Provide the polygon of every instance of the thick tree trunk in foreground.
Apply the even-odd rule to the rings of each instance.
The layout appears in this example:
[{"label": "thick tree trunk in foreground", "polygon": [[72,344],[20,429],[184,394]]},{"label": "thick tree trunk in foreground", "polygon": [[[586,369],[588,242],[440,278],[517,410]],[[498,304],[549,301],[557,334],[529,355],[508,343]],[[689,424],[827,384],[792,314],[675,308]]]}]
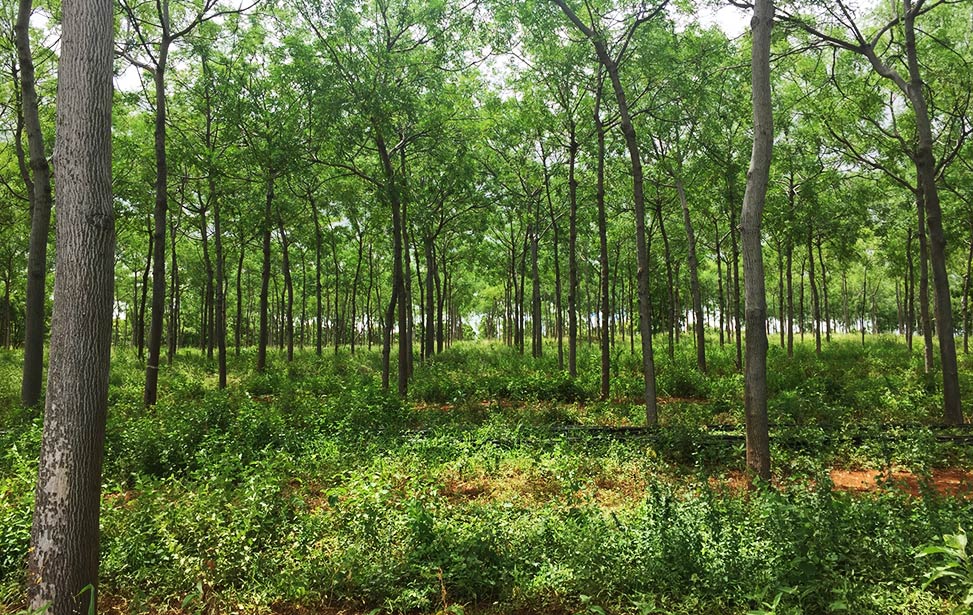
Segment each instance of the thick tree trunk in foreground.
[{"label": "thick tree trunk in foreground", "polygon": [[47,246],[50,223],[52,200],[50,168],[46,156],[38,109],[38,99],[34,82],[34,70],[29,37],[29,23],[32,5],[32,0],[20,0],[15,28],[16,43],[22,88],[23,114],[28,141],[32,188],[30,201],[32,210],[26,290],[24,361],[21,400],[25,407],[33,406],[40,401],[43,367],[44,342],[46,321],[46,302]]},{"label": "thick tree trunk in foreground", "polygon": [[767,311],[766,304],[764,271],[761,247],[761,219],[768,185],[773,143],[772,106],[770,79],[770,47],[774,8],[772,0],[757,0],[751,24],[753,45],[752,60],[752,92],[754,127],[754,141],[741,218],[741,240],[743,252],[746,300],[745,312],[746,329],[745,398],[747,466],[752,473],[764,480],[770,479],[770,459],[767,412],[767,381],[766,362],[768,345],[765,326]]},{"label": "thick tree trunk in foreground", "polygon": [[55,291],[45,417],[29,558],[28,595],[31,610],[47,607],[47,614],[60,615],[88,612],[89,600],[94,608],[98,582],[100,488],[108,394],[114,276],[114,218],[112,197],[111,130],[113,40],[113,3],[109,0],[64,1],[56,126],[59,202]]}]

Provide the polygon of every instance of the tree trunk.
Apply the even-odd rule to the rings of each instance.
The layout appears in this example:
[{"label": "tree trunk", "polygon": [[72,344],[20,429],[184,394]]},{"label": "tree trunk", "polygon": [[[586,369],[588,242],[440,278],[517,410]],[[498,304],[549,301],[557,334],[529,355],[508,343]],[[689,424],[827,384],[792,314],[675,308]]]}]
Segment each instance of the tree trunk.
[{"label": "tree trunk", "polygon": [[815,274],[813,237],[811,229],[809,227],[806,239],[806,248],[808,253],[809,281],[812,309],[812,317],[815,342],[815,353],[820,356],[822,348],[820,317],[820,306],[819,297]]},{"label": "tree trunk", "polygon": [[[625,140],[632,168],[633,195],[635,220],[638,291],[644,386],[644,399],[647,425],[655,425],[658,421],[652,336],[651,308],[648,283],[648,271],[649,265],[645,221],[644,177],[637,135],[628,110],[628,102],[620,78],[617,65],[610,57],[603,38],[597,37],[589,37],[594,43],[598,57],[608,74],[613,88],[620,116],[621,127]],[[564,0],[555,0],[565,9]]]},{"label": "tree trunk", "polygon": [[437,265],[434,250],[434,243],[433,236],[427,233],[423,237],[423,246],[426,263],[425,302],[425,321],[423,333],[423,353],[426,358],[432,357],[436,353],[435,338],[435,319],[436,313],[434,289],[436,277],[438,279]]},{"label": "tree trunk", "polygon": [[568,256],[569,260],[568,291],[568,368],[569,376],[577,377],[577,338],[578,332],[577,303],[577,297],[579,281],[577,255],[577,189],[578,183],[575,176],[577,155],[579,147],[576,137],[576,130],[573,122],[569,128],[569,233]]},{"label": "tree trunk", "polygon": [[10,332],[11,316],[10,304],[11,296],[11,286],[9,272],[8,270],[8,275],[4,278],[3,309],[3,318],[0,322],[0,347],[8,351],[11,346]]},{"label": "tree trunk", "polygon": [[696,252],[696,239],[684,186],[680,177],[676,179],[676,189],[682,207],[684,227],[688,238],[688,260],[690,280],[690,289],[693,307],[694,321],[694,328],[696,340],[697,366],[701,373],[706,373],[705,336],[705,327],[702,303],[701,291],[698,274],[698,264]]},{"label": "tree trunk", "polygon": [[20,66],[21,88],[23,114],[27,135],[31,174],[30,197],[31,212],[26,291],[24,358],[21,400],[23,407],[35,406],[40,400],[42,384],[46,322],[46,303],[47,249],[52,203],[51,172],[47,159],[40,121],[33,62],[30,46],[29,24],[33,0],[19,0],[17,18],[14,29],[18,61]]},{"label": "tree trunk", "polygon": [[209,235],[206,215],[207,207],[200,207],[200,229],[205,277],[204,292],[204,308],[203,313],[205,318],[201,331],[201,350],[205,352],[208,359],[213,359],[215,325],[213,316],[216,311],[210,308],[215,305],[214,288],[215,272],[209,252]]},{"label": "tree trunk", "polygon": [[924,370],[927,375],[933,371],[933,353],[932,330],[929,301],[929,280],[928,269],[929,257],[926,231],[927,227],[926,220],[926,212],[924,186],[920,180],[916,193],[917,201],[918,232],[920,268],[919,296],[920,300],[920,322],[924,343]]},{"label": "tree trunk", "polygon": [[963,348],[964,354],[969,354],[969,339],[970,317],[969,302],[971,282],[971,275],[973,275],[973,216],[970,217],[969,224],[970,232],[969,249],[967,258],[962,301],[963,317]]},{"label": "tree trunk", "polygon": [[225,276],[225,258],[222,241],[220,199],[217,193],[215,177],[212,169],[208,177],[210,196],[212,200],[214,227],[214,246],[216,254],[216,263],[215,330],[218,359],[218,385],[219,389],[225,389],[227,385],[226,344],[226,294],[224,286]]},{"label": "tree trunk", "polygon": [[283,225],[283,219],[278,217],[278,229],[280,236],[282,252],[282,270],[286,295],[286,300],[282,309],[283,317],[284,340],[287,348],[287,361],[292,362],[294,358],[294,337],[293,306],[294,298],[293,279],[290,265],[289,248],[289,241]]},{"label": "tree trunk", "polygon": [[787,315],[787,357],[793,357],[794,347],[794,303],[793,280],[793,242],[789,239],[787,240],[786,257]]},{"label": "tree trunk", "polygon": [[743,251],[746,294],[746,328],[745,401],[747,464],[749,470],[764,481],[770,478],[770,456],[767,411],[767,377],[766,362],[768,345],[765,327],[766,315],[765,279],[761,246],[761,220],[769,179],[773,142],[773,123],[770,75],[770,48],[774,11],[773,0],[756,0],[752,22],[752,92],[754,127],[754,141],[741,218],[741,239]]},{"label": "tree trunk", "polygon": [[243,269],[245,250],[245,244],[241,242],[237,267],[236,284],[236,308],[235,331],[235,355],[239,357],[241,348],[241,341],[243,326],[243,296],[242,287]]},{"label": "tree trunk", "polygon": [[323,334],[323,302],[322,298],[323,292],[321,271],[322,265],[322,247],[323,241],[318,211],[315,200],[312,193],[308,192],[307,197],[313,220],[314,225],[315,239],[315,283],[316,317],[315,351],[318,356],[321,356],[323,344],[322,340]]},{"label": "tree trunk", "polygon": [[778,301],[779,327],[780,345],[781,349],[786,349],[786,342],[785,319],[786,319],[785,308],[784,273],[784,258],[782,241],[778,240],[777,244],[778,282]]},{"label": "tree trunk", "polygon": [[543,353],[541,301],[539,266],[538,262],[539,224],[540,210],[539,201],[534,204],[534,212],[531,233],[531,268],[532,290],[531,312],[532,326],[532,356],[539,359]]},{"label": "tree trunk", "polygon": [[557,340],[558,364],[558,370],[564,370],[564,358],[563,337],[564,333],[562,301],[562,284],[560,262],[560,227],[557,222],[557,217],[555,213],[551,191],[550,174],[547,164],[547,154],[542,144],[542,159],[543,165],[545,194],[547,202],[553,235],[553,257],[555,290],[554,303],[555,316],[554,323],[554,334]]},{"label": "tree trunk", "polygon": [[[403,211],[396,174],[387,148],[379,127],[374,126],[375,140],[386,179],[388,195],[392,211],[393,233],[393,300],[398,303],[397,320],[399,336],[398,345],[397,390],[400,397],[405,397],[408,389],[408,372],[409,354],[405,294],[405,284],[402,253],[404,249]],[[388,335],[391,334],[391,321],[387,322]]]},{"label": "tree trunk", "polygon": [[666,276],[668,305],[666,321],[667,327],[667,354],[671,360],[674,356],[674,341],[677,316],[676,311],[675,284],[673,272],[673,260],[661,204],[661,197],[657,197],[655,210],[661,237],[663,241],[664,257]]},{"label": "tree trunk", "polygon": [[351,319],[350,352],[354,356],[356,348],[356,339],[358,334],[357,311],[357,290],[359,286],[364,250],[364,232],[358,232],[358,245],[356,265],[351,292]]},{"label": "tree trunk", "polygon": [[798,314],[800,333],[800,337],[802,344],[804,341],[806,319],[805,312],[805,294],[804,287],[805,267],[807,260],[806,255],[801,263],[799,297],[799,314]]},{"label": "tree trunk", "polygon": [[108,398],[114,275],[114,218],[112,192],[111,127],[114,4],[108,0],[65,3],[62,8],[56,130],[57,151],[55,164],[58,171],[57,278],[55,286],[46,405],[28,565],[27,593],[31,611],[45,609],[52,615],[97,612],[100,490]]},{"label": "tree trunk", "polygon": [[729,233],[731,241],[731,252],[733,272],[733,318],[736,349],[736,363],[738,371],[743,369],[743,353],[741,307],[742,298],[740,284],[740,251],[738,245],[736,211],[735,207],[736,197],[731,178],[729,192],[731,196],[730,221],[730,228]]},{"label": "tree trunk", "polygon": [[817,240],[818,262],[821,273],[821,288],[823,299],[823,310],[824,308],[823,318],[825,326],[825,341],[831,343],[831,315],[828,288],[827,275],[827,270],[822,250],[822,242],[819,236]]},{"label": "tree trunk", "polygon": [[171,216],[170,223],[170,286],[167,344],[167,364],[171,365],[175,357],[178,344],[179,308],[178,300],[179,292],[179,278],[178,261],[176,247],[176,238],[177,222],[175,216]]},{"label": "tree trunk", "polygon": [[154,220],[153,284],[151,321],[148,339],[148,359],[146,367],[146,377],[143,401],[147,407],[156,403],[163,320],[165,308],[165,263],[167,208],[167,185],[168,173],[166,149],[166,109],[165,74],[171,38],[164,34],[159,47],[154,74],[154,80],[156,104],[155,125],[155,148],[156,170]]},{"label": "tree trunk", "polygon": [[600,400],[608,400],[610,393],[610,332],[605,323],[609,317],[609,278],[610,272],[608,259],[607,224],[605,197],[605,174],[606,132],[601,116],[602,85],[603,81],[602,75],[599,74],[595,96],[594,117],[597,139],[596,190],[596,202],[598,213],[599,254],[601,301],[601,367]]},{"label": "tree trunk", "polygon": [[152,223],[151,218],[148,218],[148,251],[145,267],[143,271],[140,303],[138,319],[137,346],[138,357],[140,361],[144,359],[145,333],[145,321],[147,305],[148,281],[154,247],[155,236],[152,230]]},{"label": "tree trunk", "polygon": [[723,259],[721,252],[721,247],[722,239],[720,235],[718,224],[718,220],[714,217],[715,246],[717,271],[719,318],[719,339],[721,349],[725,343],[725,338],[724,319],[728,316],[724,294],[723,273],[722,263]]},{"label": "tree trunk", "polygon": [[[907,260],[906,299],[905,297],[906,305],[905,315],[906,325],[906,336],[907,346],[911,354],[913,347],[913,334],[915,322],[915,282],[914,261],[912,247],[913,234],[910,227],[907,236],[906,250]],[[848,321],[846,305],[845,309],[846,315],[846,322]]]},{"label": "tree trunk", "polygon": [[261,285],[259,303],[259,327],[256,371],[261,374],[266,368],[266,361],[269,332],[269,323],[268,316],[269,304],[268,300],[271,269],[271,242],[272,208],[275,195],[274,188],[274,177],[273,170],[268,170],[267,187],[262,225],[262,262]]},{"label": "tree trunk", "polygon": [[395,310],[398,298],[398,286],[393,282],[388,307],[386,311],[383,325],[382,374],[382,387],[384,391],[388,391],[390,387],[391,367],[390,363],[392,332],[395,320]]},{"label": "tree trunk", "polygon": [[368,350],[371,351],[372,347],[372,315],[371,294],[374,278],[373,255],[373,248],[371,240],[368,245],[368,285],[366,290],[365,323],[365,328]]},{"label": "tree trunk", "polygon": [[909,67],[910,80],[907,92],[915,112],[918,139],[916,157],[916,163],[919,180],[923,192],[930,243],[930,254],[934,281],[936,320],[936,330],[938,335],[943,382],[944,420],[947,424],[960,424],[964,422],[959,386],[951,300],[946,262],[946,249],[938,187],[936,181],[936,166],[933,154],[933,136],[924,93],[916,50],[914,19],[911,0],[904,0],[905,18],[906,53]]},{"label": "tree trunk", "polygon": [[[437,343],[436,341],[437,353],[442,353],[444,350],[444,302],[445,298],[439,275],[435,279],[437,299],[436,334]],[[437,271],[441,269],[443,273],[443,278],[445,278],[446,268],[445,256],[440,254],[439,250],[436,249]],[[505,332],[509,330],[509,326]]]}]

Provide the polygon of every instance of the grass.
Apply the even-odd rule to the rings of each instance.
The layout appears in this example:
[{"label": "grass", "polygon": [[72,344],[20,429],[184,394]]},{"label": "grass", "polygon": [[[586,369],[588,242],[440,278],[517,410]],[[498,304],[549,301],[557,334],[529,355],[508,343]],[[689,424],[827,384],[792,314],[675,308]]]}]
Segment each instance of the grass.
[{"label": "grass", "polygon": [[[774,349],[770,357],[771,414],[779,435],[774,441],[775,482],[748,494],[734,486],[743,465],[742,444],[706,438],[705,424],[742,424],[742,380],[734,369],[731,348],[709,348],[710,374],[696,374],[694,352],[688,344],[658,361],[663,427],[654,438],[617,440],[551,430],[551,426],[640,424],[638,361],[622,351],[616,357],[611,401],[597,402],[598,362],[592,348],[582,347],[577,380],[556,370],[556,355],[534,360],[488,344],[463,344],[418,365],[409,399],[400,400],[381,392],[376,354],[301,354],[292,365],[275,356],[266,375],[252,374],[250,353],[230,361],[234,381],[228,391],[215,391],[214,365],[189,351],[161,373],[160,402],[151,412],[141,408],[142,367],[129,352],[117,352],[113,363],[102,511],[102,592],[126,612],[260,612],[333,607],[394,612],[749,613],[948,613],[955,593],[943,582],[923,587],[931,564],[915,554],[973,520],[973,500],[941,494],[920,479],[917,497],[890,484],[862,494],[835,488],[832,469],[908,470],[921,479],[941,468],[971,467],[970,447],[937,442],[931,431],[909,431],[906,439],[889,439],[876,429],[881,423],[935,423],[940,399],[926,387],[920,358],[889,337],[865,346],[837,340],[818,358],[809,346],[799,346],[793,359]],[[18,408],[19,354],[0,353],[0,602],[15,610],[20,605],[41,423],[38,415]],[[833,437],[835,429],[852,425],[876,431],[859,444]],[[964,384],[973,366],[963,360]]]}]

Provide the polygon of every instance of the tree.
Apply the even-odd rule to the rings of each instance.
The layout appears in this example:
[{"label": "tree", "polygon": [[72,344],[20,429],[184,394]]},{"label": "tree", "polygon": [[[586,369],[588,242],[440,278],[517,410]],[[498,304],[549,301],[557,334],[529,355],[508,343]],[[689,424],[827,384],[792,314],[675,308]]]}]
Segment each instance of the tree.
[{"label": "tree", "polygon": [[48,614],[61,615],[84,612],[82,605],[95,600],[98,578],[100,485],[108,395],[114,275],[114,217],[112,201],[111,146],[113,4],[110,0],[64,1],[57,105],[55,162],[59,178],[59,218],[56,235],[58,276],[55,283],[50,356],[45,414],[29,561],[28,593],[32,610],[48,606]]},{"label": "tree", "polygon": [[752,21],[752,96],[754,131],[754,139],[741,216],[741,240],[743,256],[745,293],[746,354],[745,363],[745,402],[747,467],[757,476],[767,481],[770,477],[770,460],[767,409],[767,378],[766,361],[767,353],[765,280],[761,243],[761,219],[768,186],[773,144],[773,114],[770,77],[770,47],[774,13],[773,0],[757,0]]},{"label": "tree", "polygon": [[[657,405],[651,331],[651,315],[648,286],[648,252],[646,243],[644,181],[641,156],[637,135],[630,116],[628,100],[620,77],[619,66],[628,45],[638,27],[661,13],[668,2],[662,3],[650,10],[641,7],[627,28],[616,50],[610,50],[601,24],[585,24],[564,0],[554,0],[572,23],[594,46],[598,60],[606,72],[616,99],[620,121],[620,125],[630,157],[632,173],[638,270],[639,301],[643,370],[645,389],[646,421],[650,426],[657,423]],[[589,10],[592,15],[597,14]]]},{"label": "tree", "polygon": [[21,395],[22,404],[27,407],[37,404],[40,399],[46,319],[46,308],[47,246],[50,223],[52,200],[51,176],[39,117],[38,98],[35,86],[35,74],[30,44],[29,25],[33,0],[20,0],[15,28],[16,44],[20,69],[23,116],[27,134],[31,175],[28,182],[31,210],[31,224],[27,278],[23,377]]},{"label": "tree", "polygon": [[[933,272],[935,307],[943,383],[944,420],[948,424],[963,424],[954,334],[954,328],[948,275],[946,267],[946,245],[937,177],[938,165],[934,154],[935,142],[931,117],[918,53],[916,20],[943,3],[942,1],[906,0],[893,6],[894,14],[867,36],[856,22],[854,11],[842,0],[838,0],[829,12],[846,35],[832,27],[825,31],[810,18],[790,12],[782,12],[781,20],[801,29],[822,43],[838,49],[852,52],[867,60],[873,71],[892,84],[902,94],[915,122],[915,147],[913,160],[918,184],[917,196],[924,212],[929,234],[929,254]],[[900,27],[902,31],[904,46],[888,44],[883,40]],[[895,52],[886,59],[879,55],[890,48]]]},{"label": "tree", "polygon": [[[204,0],[200,6],[171,6],[169,0],[156,2],[152,16],[140,14],[141,5],[134,5],[128,0],[119,0],[131,32],[130,38],[121,45],[120,53],[134,65],[151,74],[154,86],[155,112],[155,154],[156,160],[155,205],[153,213],[154,232],[152,313],[148,339],[148,357],[143,402],[148,406],[156,403],[163,320],[165,308],[165,281],[166,229],[168,206],[168,164],[166,152],[166,71],[172,45],[189,34],[201,24],[224,15],[237,13],[247,9],[221,10],[217,8],[218,0]],[[158,28],[158,40],[153,42],[151,28]],[[174,23],[174,17],[184,17],[184,24]],[[141,52],[146,59],[138,59],[133,51]]]}]

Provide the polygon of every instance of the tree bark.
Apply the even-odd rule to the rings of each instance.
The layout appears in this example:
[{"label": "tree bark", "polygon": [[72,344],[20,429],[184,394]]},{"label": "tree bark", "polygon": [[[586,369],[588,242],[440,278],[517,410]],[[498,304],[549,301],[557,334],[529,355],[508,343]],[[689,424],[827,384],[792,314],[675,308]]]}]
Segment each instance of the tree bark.
[{"label": "tree bark", "polygon": [[617,103],[622,131],[631,162],[635,221],[638,288],[646,423],[654,426],[658,420],[652,340],[651,308],[648,285],[648,252],[645,228],[645,211],[644,178],[640,150],[636,132],[629,113],[627,98],[620,77],[617,63],[609,54],[604,36],[588,27],[582,22],[564,0],[554,0],[579,30],[593,43],[599,61],[608,74]]},{"label": "tree bark", "polygon": [[920,181],[917,188],[916,199],[917,208],[920,269],[919,294],[920,312],[920,326],[922,331],[924,343],[924,370],[927,375],[933,371],[933,349],[932,330],[929,300],[929,282],[928,267],[929,261],[924,187]]},{"label": "tree bark", "polygon": [[33,0],[19,0],[15,28],[15,40],[20,68],[22,105],[24,122],[27,134],[31,183],[27,187],[30,192],[31,216],[26,291],[24,358],[21,400],[23,407],[35,406],[40,400],[43,370],[46,310],[47,243],[49,234],[52,200],[51,175],[46,153],[40,122],[33,61],[30,47],[29,24]]},{"label": "tree bark", "polygon": [[146,262],[142,275],[141,296],[138,311],[136,339],[137,350],[137,354],[140,361],[144,358],[145,334],[145,321],[147,304],[148,280],[151,266],[152,256],[154,252],[154,236],[151,218],[147,218],[148,234],[148,246]]},{"label": "tree bark", "polygon": [[778,283],[778,304],[780,349],[786,349],[785,306],[784,275],[784,258],[782,241],[778,240],[777,245]]},{"label": "tree bark", "polygon": [[607,220],[605,198],[605,174],[606,132],[601,116],[602,86],[603,80],[600,74],[596,91],[593,116],[596,130],[597,142],[596,185],[596,202],[598,213],[598,221],[601,309],[601,330],[600,335],[601,349],[601,367],[600,400],[608,400],[610,393],[610,331],[606,323],[609,316],[609,277],[610,273],[608,257],[607,230]]},{"label": "tree bark", "polygon": [[743,369],[743,350],[741,312],[741,303],[743,299],[741,294],[740,275],[740,251],[737,238],[736,198],[731,177],[729,192],[731,196],[730,225],[729,235],[731,242],[732,273],[733,283],[733,313],[734,333],[736,348],[736,361],[737,369]]},{"label": "tree bark", "polygon": [[825,341],[831,343],[831,314],[828,289],[828,280],[827,270],[822,250],[822,242],[819,236],[817,240],[818,263],[821,273],[821,288],[823,299],[823,316],[825,327]]},{"label": "tree bark", "polygon": [[578,330],[577,307],[577,297],[579,281],[577,255],[577,195],[576,162],[579,145],[576,139],[576,129],[572,122],[569,129],[569,233],[568,258],[569,262],[568,281],[568,368],[569,376],[577,377],[577,340]]},{"label": "tree bark", "polygon": [[353,356],[356,350],[356,341],[358,333],[357,310],[357,290],[359,286],[364,250],[364,232],[357,232],[358,244],[356,265],[351,292],[351,314],[350,351]]},{"label": "tree bark", "polygon": [[265,198],[265,205],[262,226],[262,263],[261,286],[259,302],[259,323],[258,348],[256,370],[259,374],[265,371],[269,330],[268,310],[269,306],[268,300],[271,268],[270,264],[271,250],[271,222],[272,208],[275,195],[274,188],[274,177],[273,172],[269,170],[267,180],[267,188]]},{"label": "tree bark", "polygon": [[717,268],[719,323],[719,341],[721,349],[725,343],[725,336],[724,321],[728,316],[724,294],[723,271],[722,265],[723,259],[721,252],[721,247],[722,239],[719,231],[718,220],[714,217],[715,247],[715,257]]},{"label": "tree bark", "polygon": [[245,244],[241,242],[237,266],[236,279],[236,308],[235,331],[234,335],[235,353],[236,357],[240,355],[243,327],[243,291],[242,286],[243,270],[245,251]]},{"label": "tree bark", "polygon": [[217,193],[215,176],[212,170],[209,175],[209,189],[212,200],[214,227],[214,243],[216,263],[215,330],[218,359],[218,389],[225,389],[227,385],[226,340],[226,294],[224,286],[225,280],[225,256],[222,242],[220,197]]},{"label": "tree bark", "polygon": [[793,281],[793,243],[789,238],[787,242],[786,256],[787,318],[787,357],[793,357],[794,347],[794,304]]},{"label": "tree bark", "polygon": [[[398,344],[397,391],[400,397],[405,397],[408,389],[408,370],[409,356],[405,295],[405,284],[402,253],[404,244],[403,217],[398,182],[389,152],[379,127],[374,125],[376,145],[384,172],[388,197],[390,202],[393,227],[393,289],[392,300],[398,303],[397,320],[399,337]],[[391,322],[387,321],[387,334],[391,336]],[[390,304],[390,309],[394,309],[394,304]],[[388,364],[388,357],[384,362]]]},{"label": "tree bark", "polygon": [[675,283],[673,271],[673,259],[663,214],[661,200],[661,196],[657,196],[655,211],[661,238],[663,242],[664,260],[666,273],[667,299],[666,321],[667,327],[667,354],[671,360],[674,356],[674,340],[678,317],[676,311]]},{"label": "tree bark", "polygon": [[806,242],[806,247],[808,254],[809,280],[812,308],[812,315],[816,354],[820,356],[822,348],[820,317],[821,312],[820,307],[819,296],[815,274],[813,236],[811,229],[809,228],[807,233]]},{"label": "tree bark", "polygon": [[171,246],[170,253],[171,262],[170,271],[170,284],[167,350],[167,364],[172,365],[177,349],[178,335],[177,337],[179,313],[178,297],[179,289],[179,275],[176,245],[176,237],[177,223],[174,215],[170,218],[170,242]]},{"label": "tree bark", "polygon": [[969,301],[971,284],[971,275],[973,275],[973,216],[970,217],[969,224],[970,231],[969,248],[967,258],[962,301],[963,319],[963,350],[964,354],[969,354],[969,339],[970,317]]},{"label": "tree bark", "polygon": [[770,480],[770,458],[767,411],[767,377],[766,362],[768,345],[765,326],[767,314],[764,271],[761,244],[761,219],[768,185],[773,145],[773,122],[770,77],[770,48],[774,11],[773,0],[756,0],[752,24],[752,92],[754,127],[754,141],[741,218],[741,241],[743,250],[746,293],[746,330],[745,399],[747,461],[748,470],[763,480]]},{"label": "tree bark", "polygon": [[114,218],[112,192],[111,127],[114,4],[108,0],[79,1],[63,4],[58,81],[55,164],[58,170],[57,279],[55,285],[46,404],[28,567],[28,598],[31,611],[46,608],[51,615],[65,615],[96,610],[98,579],[100,490],[108,396],[114,276]]},{"label": "tree bark", "polygon": [[560,260],[560,227],[555,213],[551,191],[550,173],[547,164],[547,154],[542,141],[541,145],[545,192],[553,236],[553,256],[555,291],[554,302],[555,317],[554,322],[554,334],[557,340],[558,364],[558,370],[564,370],[563,328],[562,287]]},{"label": "tree bark", "polygon": [[[906,330],[905,334],[908,348],[911,354],[913,347],[913,333],[915,321],[915,305],[914,301],[915,287],[915,282],[914,261],[912,249],[913,234],[910,227],[907,236],[906,250],[907,262],[907,276],[906,280],[905,301],[906,305],[905,312]],[[848,310],[846,304],[845,309],[845,318],[847,324],[848,318],[847,314]]]},{"label": "tree bark", "polygon": [[143,401],[146,406],[154,405],[156,401],[163,321],[165,309],[165,265],[167,206],[167,187],[168,173],[166,147],[166,109],[165,74],[171,38],[164,32],[159,46],[154,75],[156,111],[155,118],[155,147],[156,169],[154,220],[154,234],[152,310],[148,341],[148,356]]},{"label": "tree bark", "polygon": [[436,353],[435,336],[435,321],[436,311],[434,289],[438,275],[434,247],[433,235],[427,233],[423,237],[423,249],[426,262],[425,300],[425,323],[423,333],[423,353],[426,358],[432,357]]},{"label": "tree bark", "polygon": [[698,263],[696,251],[696,239],[685,190],[681,177],[676,179],[676,190],[682,207],[684,227],[687,235],[688,243],[688,260],[690,280],[690,291],[692,300],[694,317],[694,329],[696,341],[697,366],[701,373],[706,373],[705,334],[705,327],[702,303],[701,289],[698,274]]},{"label": "tree bark", "polygon": [[205,278],[204,295],[205,299],[203,312],[205,317],[204,323],[201,329],[201,349],[205,352],[208,359],[212,359],[215,345],[215,294],[215,273],[209,249],[209,231],[206,216],[209,204],[208,202],[200,208],[200,228]]},{"label": "tree bark", "polygon": [[533,211],[533,219],[531,227],[531,269],[532,291],[531,309],[532,331],[532,357],[541,358],[543,351],[541,301],[538,246],[539,242],[539,223],[540,211],[539,200],[535,200]]},{"label": "tree bark", "polygon": [[294,298],[293,279],[290,265],[289,242],[283,223],[283,218],[278,216],[278,230],[280,237],[282,252],[282,268],[286,297],[283,309],[284,340],[287,348],[287,361],[292,362],[294,358],[294,335],[293,306]]}]

